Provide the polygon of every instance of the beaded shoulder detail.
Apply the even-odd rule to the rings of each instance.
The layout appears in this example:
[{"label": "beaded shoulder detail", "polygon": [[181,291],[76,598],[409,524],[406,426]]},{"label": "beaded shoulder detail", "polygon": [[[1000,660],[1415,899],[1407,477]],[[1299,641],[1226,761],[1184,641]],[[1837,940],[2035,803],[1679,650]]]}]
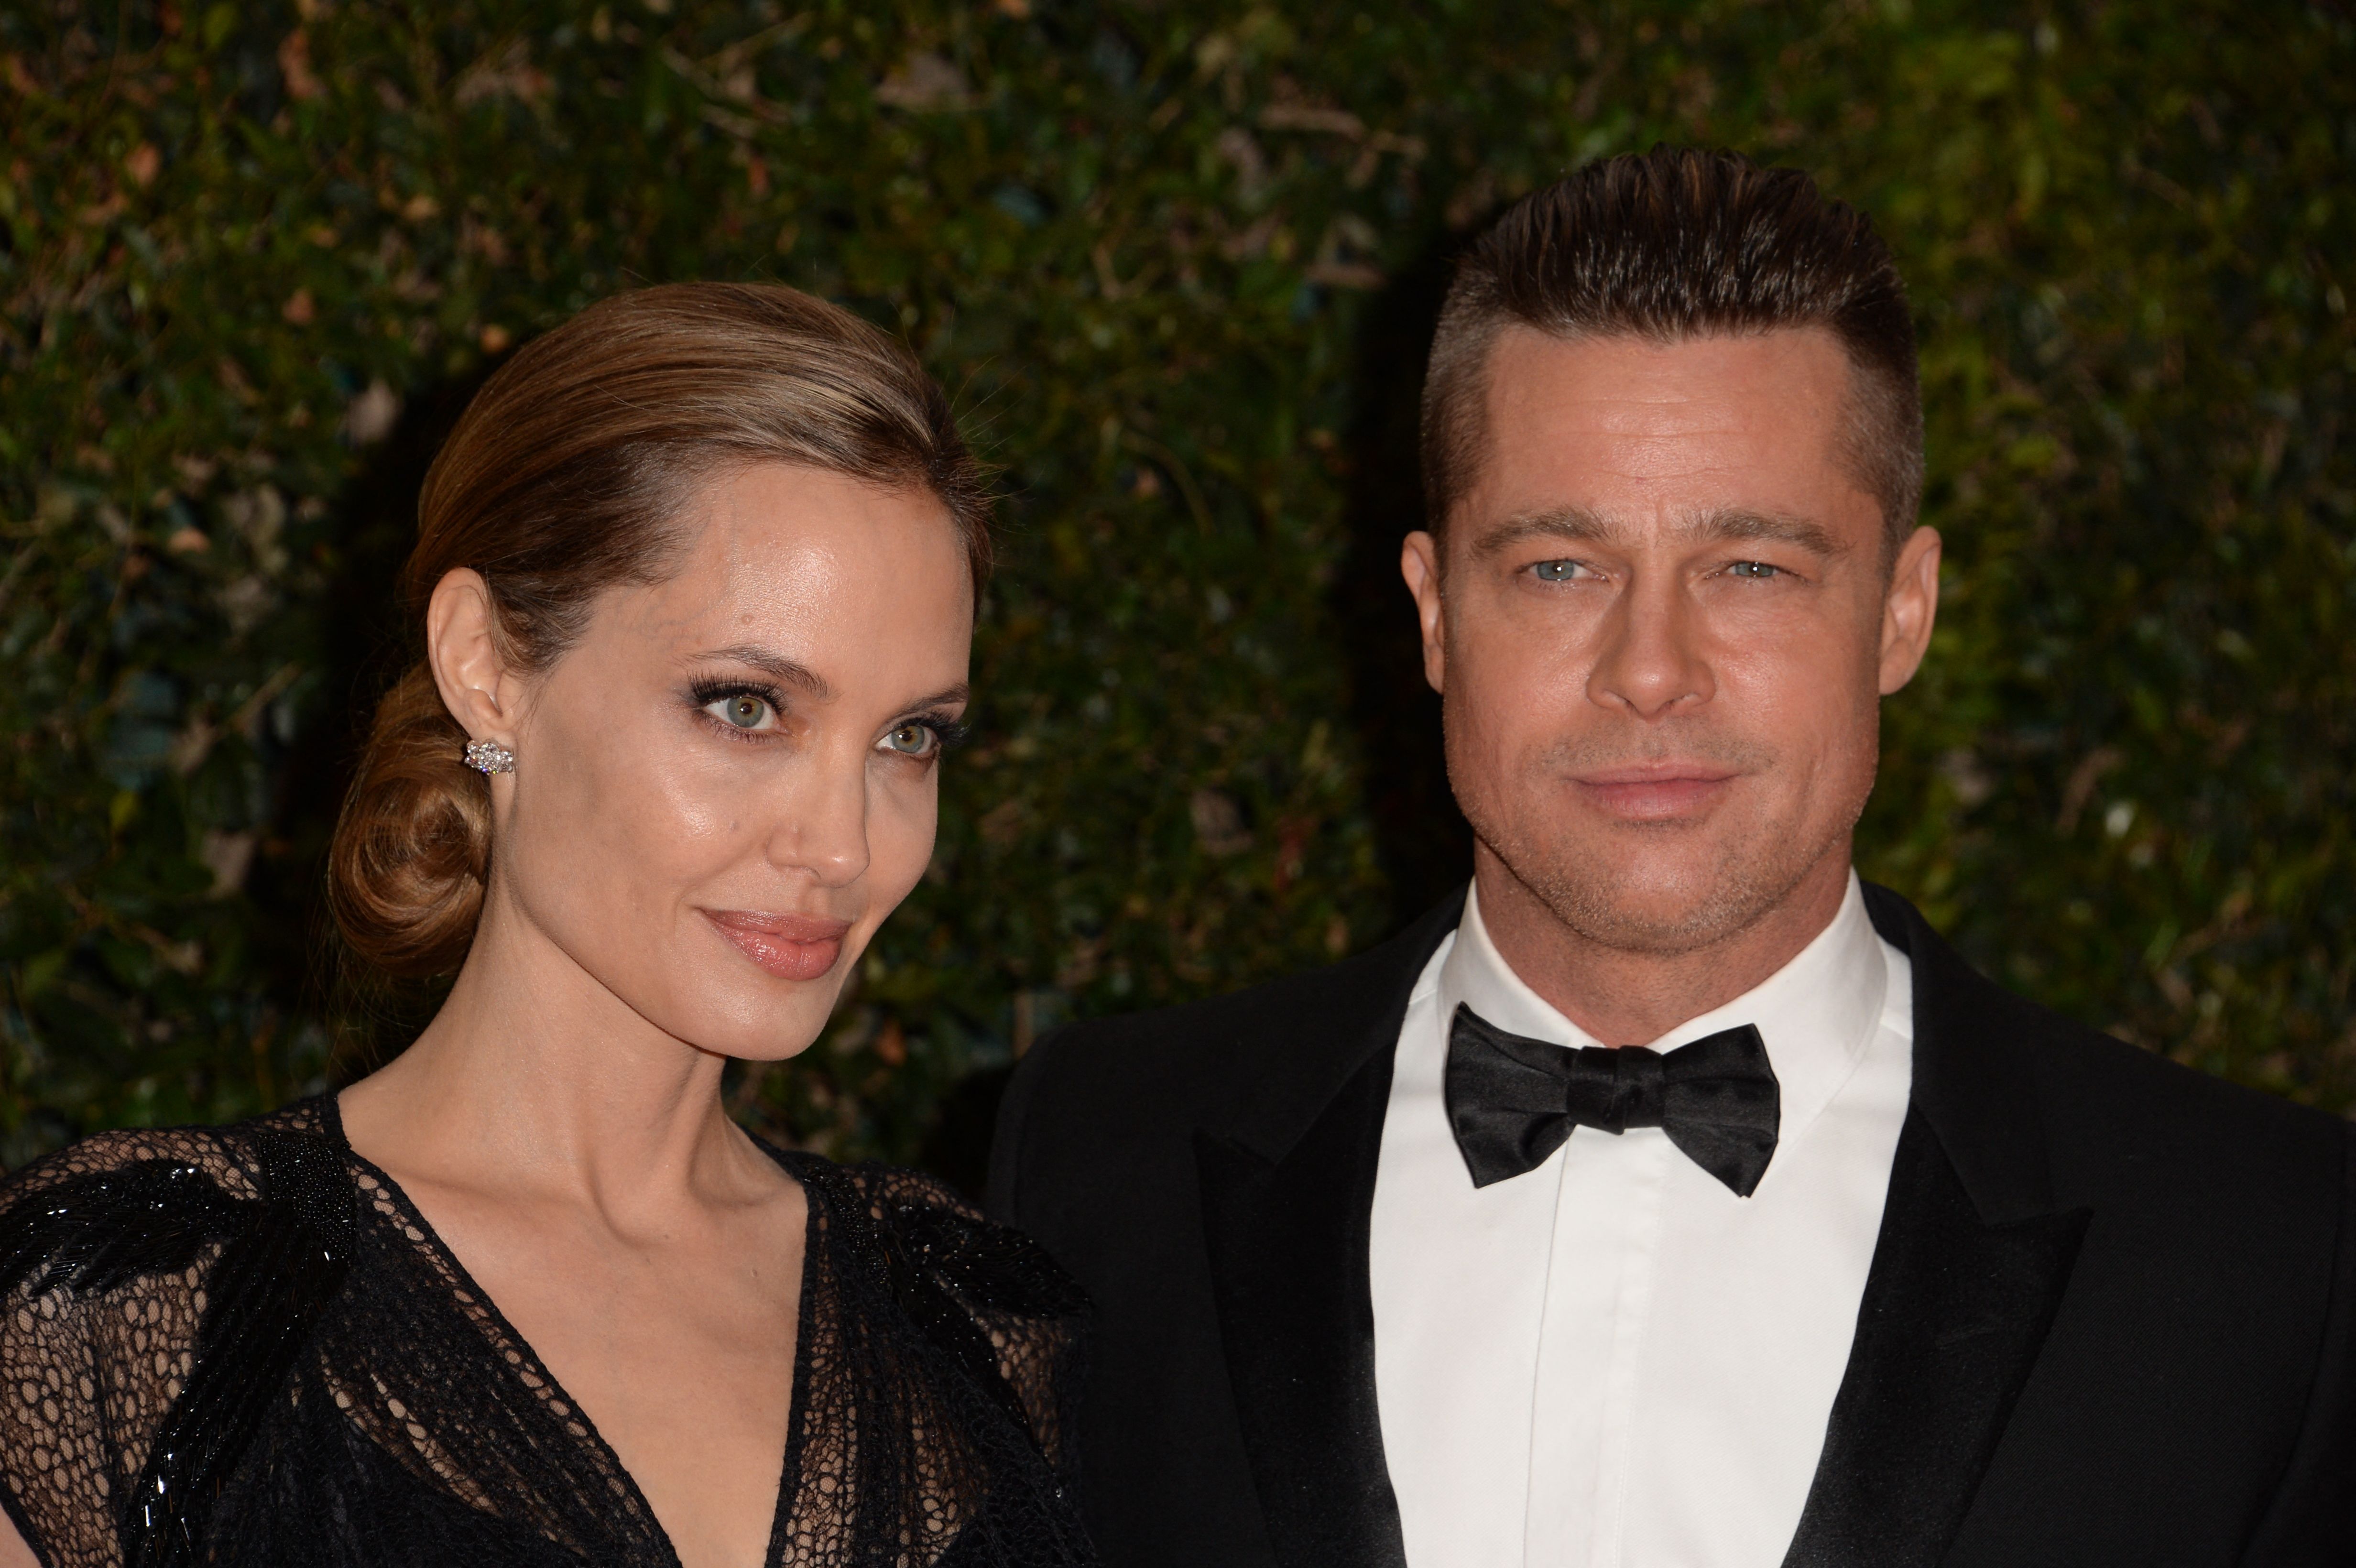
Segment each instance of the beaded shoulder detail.
[{"label": "beaded shoulder detail", "polygon": [[227,1467],[251,1440],[307,1329],[338,1289],[350,1261],[350,1205],[338,1201],[338,1171],[313,1115],[300,1110],[228,1130],[125,1131],[92,1137],[19,1172],[0,1193],[0,1397],[12,1404],[0,1450],[10,1469],[9,1510],[19,1530],[62,1561],[170,1562],[177,1543],[200,1539]]}]

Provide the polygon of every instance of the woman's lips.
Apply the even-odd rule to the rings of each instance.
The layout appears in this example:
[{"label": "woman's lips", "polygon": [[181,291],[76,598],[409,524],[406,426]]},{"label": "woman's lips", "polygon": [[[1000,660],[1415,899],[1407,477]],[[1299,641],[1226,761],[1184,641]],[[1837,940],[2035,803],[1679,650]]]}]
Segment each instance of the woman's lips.
[{"label": "woman's lips", "polygon": [[766,972],[788,980],[812,980],[827,973],[838,960],[850,921],[793,914],[773,914],[755,911],[701,911],[723,935]]}]

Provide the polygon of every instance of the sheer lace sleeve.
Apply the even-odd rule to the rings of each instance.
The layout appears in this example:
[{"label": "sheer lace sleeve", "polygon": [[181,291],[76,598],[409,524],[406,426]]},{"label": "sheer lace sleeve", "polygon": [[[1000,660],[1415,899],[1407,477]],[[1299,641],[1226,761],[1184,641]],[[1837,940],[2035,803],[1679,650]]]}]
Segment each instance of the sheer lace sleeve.
[{"label": "sheer lace sleeve", "polygon": [[20,1171],[0,1187],[0,1482],[11,1519],[37,1552],[56,1568],[110,1568],[123,1562],[123,1527],[159,1430],[191,1374],[210,1275],[252,1193],[252,1180],[217,1136],[186,1133],[119,1133],[94,1137]]},{"label": "sheer lace sleeve", "polygon": [[904,1289],[903,1302],[922,1328],[951,1346],[971,1335],[976,1359],[987,1360],[1045,1459],[1059,1471],[1068,1468],[1067,1436],[1083,1367],[1087,1299],[1076,1283],[1034,1243],[1018,1232],[993,1222],[937,1179],[914,1171],[870,1165],[850,1172],[879,1224],[918,1276],[951,1306],[956,1315],[930,1314]]}]

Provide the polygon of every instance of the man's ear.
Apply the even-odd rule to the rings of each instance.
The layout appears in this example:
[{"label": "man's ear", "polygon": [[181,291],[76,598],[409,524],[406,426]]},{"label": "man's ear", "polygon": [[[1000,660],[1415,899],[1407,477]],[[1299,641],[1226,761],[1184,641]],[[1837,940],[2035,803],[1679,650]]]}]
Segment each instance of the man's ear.
[{"label": "man's ear", "polygon": [[1424,669],[1428,682],[1435,691],[1444,692],[1445,661],[1444,612],[1440,584],[1440,545],[1430,533],[1419,529],[1408,535],[1402,546],[1401,571],[1408,590],[1416,602],[1422,643]]},{"label": "man's ear", "polygon": [[1898,691],[1910,681],[1925,656],[1935,621],[1942,556],[1942,539],[1933,528],[1919,526],[1899,552],[1885,597],[1880,639],[1879,688],[1884,697]]},{"label": "man's ear", "polygon": [[522,684],[503,657],[487,583],[472,569],[456,569],[445,574],[434,587],[426,611],[427,659],[444,702],[471,740],[491,741],[513,749]]}]

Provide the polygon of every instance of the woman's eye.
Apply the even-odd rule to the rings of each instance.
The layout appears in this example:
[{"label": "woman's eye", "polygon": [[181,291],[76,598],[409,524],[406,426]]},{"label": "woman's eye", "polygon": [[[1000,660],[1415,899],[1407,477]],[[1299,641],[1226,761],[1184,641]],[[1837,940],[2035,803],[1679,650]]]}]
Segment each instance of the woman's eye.
[{"label": "woman's eye", "polygon": [[735,729],[747,731],[761,731],[774,727],[776,715],[771,704],[765,699],[750,693],[738,693],[719,699],[706,705],[703,710]]},{"label": "woman's eye", "polygon": [[1763,580],[1781,574],[1783,569],[1768,563],[1746,560],[1732,563],[1728,569],[1729,573],[1739,578]]},{"label": "woman's eye", "polygon": [[880,744],[881,749],[909,757],[928,757],[938,749],[939,736],[931,726],[920,723],[911,723],[897,727],[886,733]]}]

